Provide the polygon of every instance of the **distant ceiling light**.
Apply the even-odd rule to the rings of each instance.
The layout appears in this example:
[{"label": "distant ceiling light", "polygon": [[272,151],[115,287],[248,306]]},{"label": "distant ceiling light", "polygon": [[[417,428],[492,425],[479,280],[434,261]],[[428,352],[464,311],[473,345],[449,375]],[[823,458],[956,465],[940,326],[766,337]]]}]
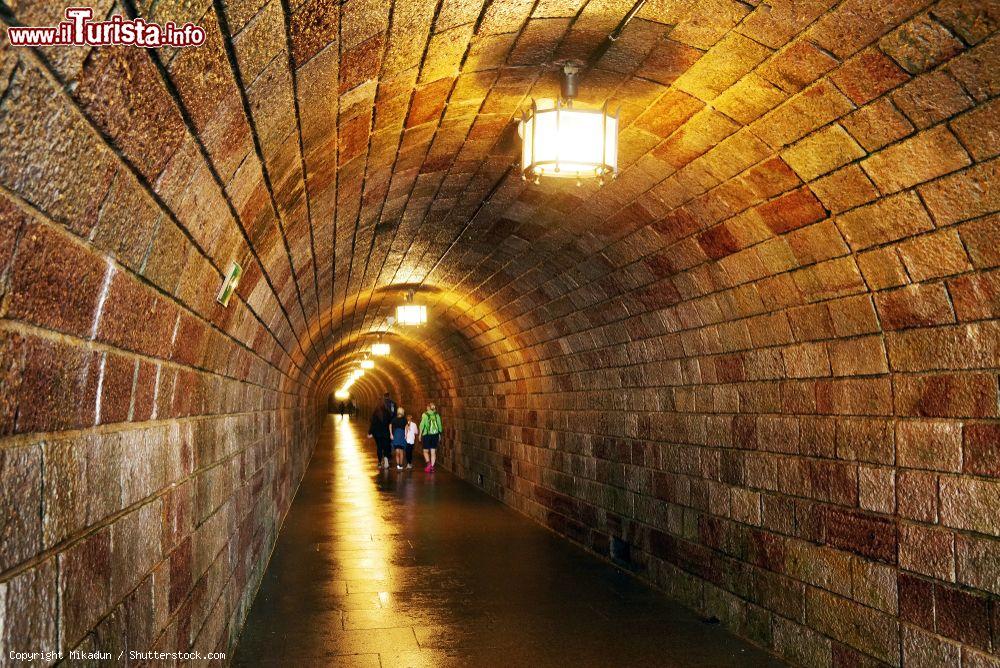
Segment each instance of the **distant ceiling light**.
[{"label": "distant ceiling light", "polygon": [[351,372],[351,379],[352,381],[357,379],[363,377],[365,372],[361,369],[357,369]]},{"label": "distant ceiling light", "polygon": [[373,369],[375,366],[374,360],[366,359],[361,361],[360,365],[362,369],[368,370]]},{"label": "distant ceiling light", "polygon": [[379,342],[372,344],[371,351],[372,355],[381,356],[386,356],[390,354],[390,345],[386,343]]},{"label": "distant ceiling light", "polygon": [[598,178],[603,185],[606,179],[616,177],[617,171],[618,115],[609,115],[606,102],[601,109],[577,109],[572,106],[577,90],[577,78],[580,68],[572,64],[565,64],[562,75],[561,97],[554,102],[550,100],[533,100],[530,111],[525,112],[519,125],[519,133],[522,138],[522,177],[537,183],[541,177],[575,178],[579,186],[584,178]]},{"label": "distant ceiling light", "polygon": [[414,293],[411,289],[407,294],[406,299],[407,303],[396,307],[396,320],[399,324],[408,326],[421,325],[427,323],[427,310],[425,305],[412,304]]},{"label": "distant ceiling light", "polygon": [[350,398],[350,393],[345,389],[341,389],[336,391],[334,395],[336,399],[340,400],[344,400]]}]

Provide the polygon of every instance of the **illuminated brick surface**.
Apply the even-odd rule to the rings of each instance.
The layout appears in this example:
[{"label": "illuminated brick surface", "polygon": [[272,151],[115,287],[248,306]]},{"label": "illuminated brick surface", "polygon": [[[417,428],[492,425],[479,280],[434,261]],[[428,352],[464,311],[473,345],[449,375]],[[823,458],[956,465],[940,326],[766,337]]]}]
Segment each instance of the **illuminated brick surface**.
[{"label": "illuminated brick surface", "polygon": [[[153,51],[123,47],[16,49],[0,42],[0,400],[0,647],[24,640],[46,647],[231,648],[310,452],[327,395],[348,375],[350,360],[412,287],[429,307],[430,325],[392,335],[393,355],[354,386],[365,408],[387,388],[409,408],[435,397],[444,411],[446,464],[530,517],[604,555],[613,536],[628,540],[642,577],[796,665],[997,665],[1000,661],[1000,324],[1000,135],[996,97],[1000,89],[1000,11],[991,0],[811,0],[766,2],[650,0],[581,82],[581,103],[621,105],[621,176],[607,186],[525,185],[511,169],[518,147],[509,125],[530,98],[557,94],[556,59],[590,57],[633,4],[626,0],[411,0],[139,2],[137,10],[155,20],[195,21],[209,34],[204,47]],[[8,2],[0,16],[29,26],[55,23],[64,8],[56,2]],[[231,259],[246,269],[237,295],[225,310],[213,300]],[[98,16],[119,7],[93,1]]]}]

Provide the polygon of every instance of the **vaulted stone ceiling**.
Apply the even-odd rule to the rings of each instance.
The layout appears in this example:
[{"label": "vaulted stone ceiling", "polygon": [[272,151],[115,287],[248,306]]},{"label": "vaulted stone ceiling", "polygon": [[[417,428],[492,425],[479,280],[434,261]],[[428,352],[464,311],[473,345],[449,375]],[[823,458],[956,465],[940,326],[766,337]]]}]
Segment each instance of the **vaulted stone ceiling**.
[{"label": "vaulted stone ceiling", "polygon": [[[498,331],[514,339],[571,308],[605,303],[586,323],[560,324],[562,332],[627,321],[630,314],[667,307],[656,320],[670,331],[690,331],[686,346],[721,351],[732,320],[892,285],[931,271],[927,257],[956,262],[954,228],[896,251],[883,245],[957,219],[954,190],[978,185],[989,190],[976,205],[985,212],[997,198],[988,187],[997,167],[991,161],[915,191],[913,186],[988,158],[996,151],[981,129],[981,118],[995,119],[995,102],[946,126],[938,123],[996,95],[996,6],[973,0],[844,1],[649,0],[613,43],[607,39],[633,6],[632,0],[358,0],[101,3],[95,14],[117,12],[202,25],[209,35],[204,47],[185,49],[43,49],[37,54],[3,52],[0,182],[90,240],[107,240],[119,259],[171,293],[186,282],[217,284],[217,274],[234,258],[248,270],[240,294],[273,340],[273,360],[327,386],[343,378],[345,353],[365,344],[409,287],[431,304],[437,341],[426,331],[407,345],[427,352],[457,330],[472,347],[495,344]],[[512,123],[531,98],[556,96],[558,61],[571,58],[588,62],[579,100],[621,108],[621,178],[607,186],[526,185],[518,178]],[[59,3],[7,1],[4,21],[29,25],[53,24],[62,17]],[[45,168],[27,166],[42,151],[48,152]],[[198,249],[198,261],[184,256],[187,239]],[[90,155],[90,170],[81,174],[79,155]]]},{"label": "vaulted stone ceiling", "polygon": [[[0,513],[0,646],[111,647],[128,634],[136,647],[232,647],[322,423],[325,393],[337,386],[409,289],[430,306],[430,325],[390,332],[393,354],[354,387],[363,406],[388,388],[410,408],[436,398],[445,417],[444,465],[522,512],[605,557],[614,539],[628,542],[637,574],[797,665],[917,664],[929,656],[988,666],[1000,649],[1000,481],[1000,102],[1000,10],[993,0],[647,0],[612,43],[607,37],[635,7],[631,0],[99,1],[94,11],[198,23],[207,30],[207,44],[187,49],[0,47]],[[556,95],[558,61],[586,61],[579,103],[621,107],[621,177],[607,185],[528,184],[519,179],[513,121],[530,99]],[[52,25],[62,17],[61,2],[0,0],[0,25]],[[227,309],[214,299],[231,260],[247,272]]]}]

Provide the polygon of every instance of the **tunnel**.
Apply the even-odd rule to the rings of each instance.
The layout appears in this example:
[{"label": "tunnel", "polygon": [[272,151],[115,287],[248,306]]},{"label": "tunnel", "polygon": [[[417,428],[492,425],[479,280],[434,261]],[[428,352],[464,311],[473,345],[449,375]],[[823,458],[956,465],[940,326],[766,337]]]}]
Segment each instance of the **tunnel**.
[{"label": "tunnel", "polygon": [[[982,0],[0,0],[0,664],[426,665],[1000,667],[1000,3]],[[577,179],[529,168],[527,120],[541,118],[544,100],[562,112],[588,108],[615,125],[613,162]],[[427,471],[419,442],[414,469],[382,468],[368,429],[386,394],[418,420],[432,402],[442,418],[437,467]],[[171,42],[130,44],[122,26],[160,26]],[[83,18],[108,26],[76,41],[63,40]],[[427,323],[407,326],[398,307],[425,306]]]}]

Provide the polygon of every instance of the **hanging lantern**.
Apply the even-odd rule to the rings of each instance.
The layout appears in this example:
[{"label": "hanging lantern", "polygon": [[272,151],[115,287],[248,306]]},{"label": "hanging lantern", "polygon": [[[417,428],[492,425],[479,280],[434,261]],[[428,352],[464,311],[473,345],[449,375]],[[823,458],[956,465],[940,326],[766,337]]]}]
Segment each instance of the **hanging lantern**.
[{"label": "hanging lantern", "polygon": [[603,183],[617,174],[618,115],[609,115],[606,102],[601,109],[582,109],[573,107],[573,99],[576,95],[579,67],[568,63],[563,69],[561,95],[559,100],[533,100],[529,111],[525,112],[519,125],[519,133],[522,138],[521,168],[523,177],[537,183],[541,177],[574,178],[580,185],[585,178],[597,178]]},{"label": "hanging lantern", "polygon": [[397,321],[402,325],[418,325],[425,324],[427,320],[426,306],[422,305],[408,304],[398,306],[396,311],[397,315]]},{"label": "hanging lantern", "polygon": [[427,311],[426,306],[412,303],[414,294],[411,289],[407,294],[406,299],[407,303],[397,306],[396,311],[396,322],[402,325],[413,326],[426,324],[427,320]]}]

